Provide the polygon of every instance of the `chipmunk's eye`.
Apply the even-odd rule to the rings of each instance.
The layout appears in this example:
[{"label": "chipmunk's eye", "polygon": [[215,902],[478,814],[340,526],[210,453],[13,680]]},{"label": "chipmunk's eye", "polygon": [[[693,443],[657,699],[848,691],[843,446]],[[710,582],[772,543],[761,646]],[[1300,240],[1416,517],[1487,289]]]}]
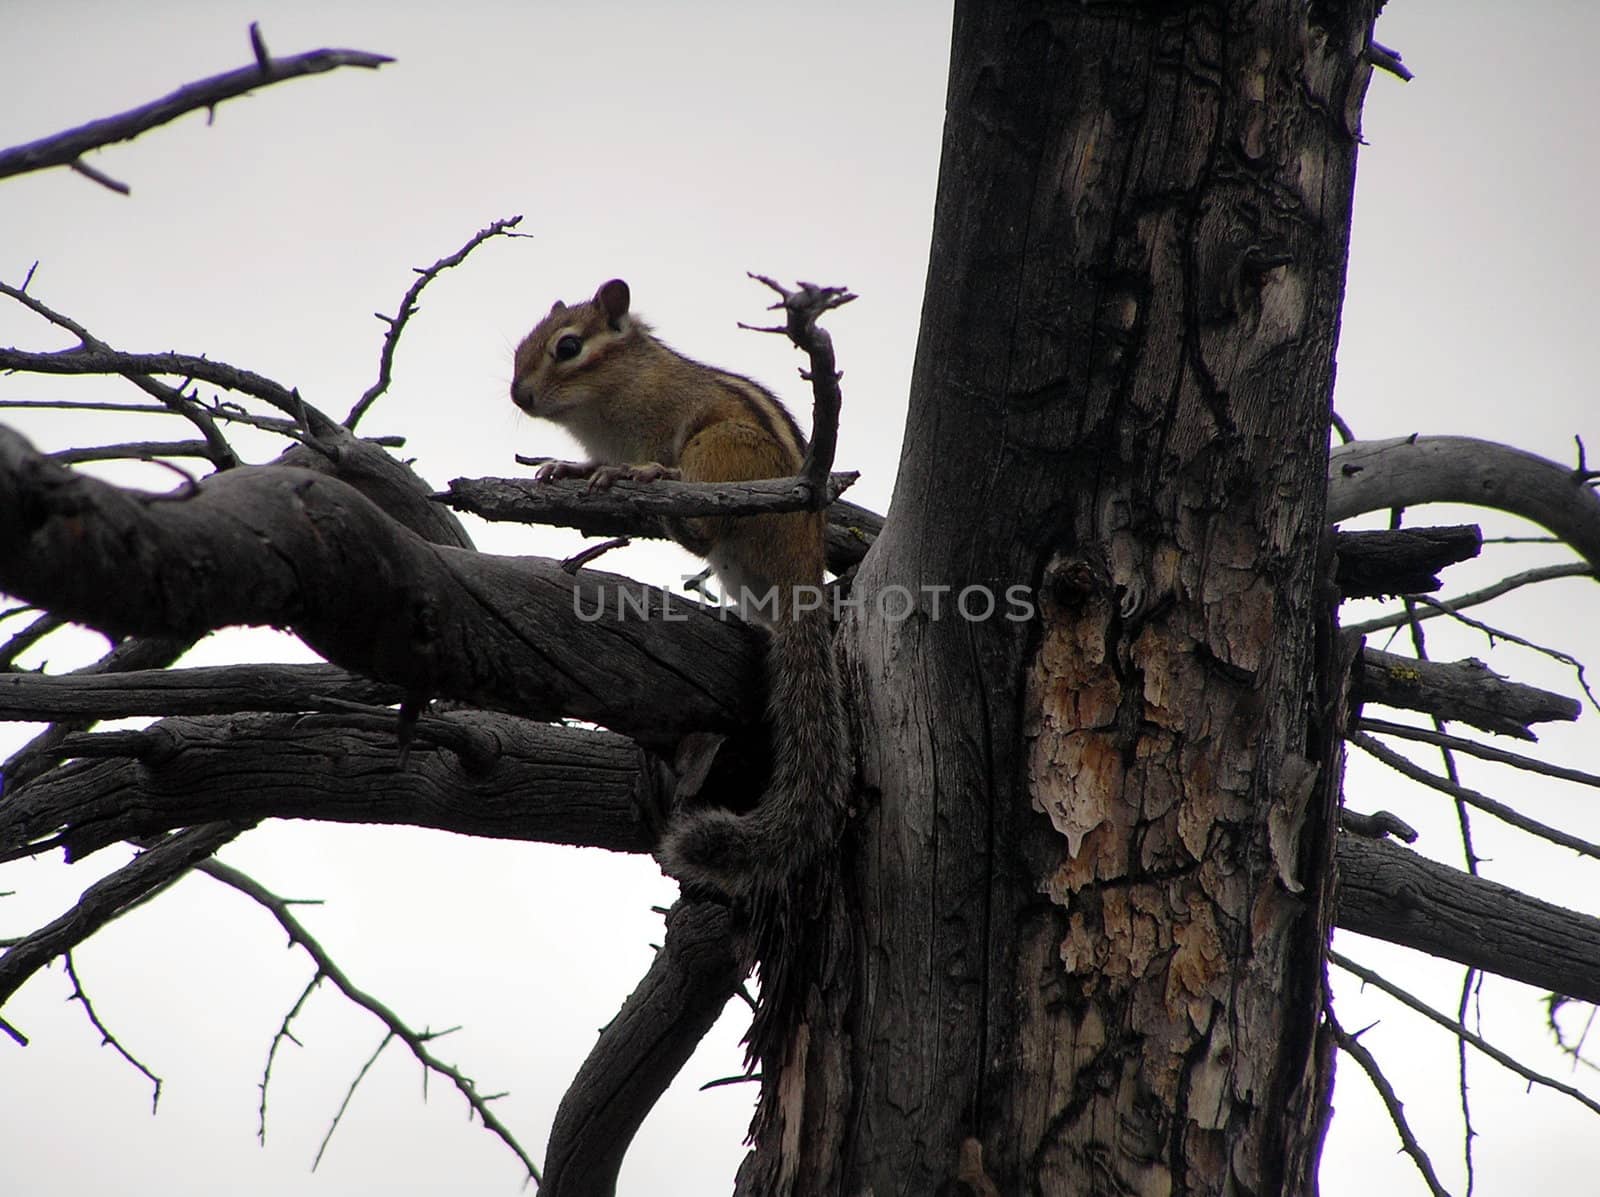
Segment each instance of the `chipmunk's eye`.
[{"label": "chipmunk's eye", "polygon": [[568,333],[559,338],[554,348],[554,356],[557,361],[566,361],[575,357],[582,351],[583,341],[578,335]]}]

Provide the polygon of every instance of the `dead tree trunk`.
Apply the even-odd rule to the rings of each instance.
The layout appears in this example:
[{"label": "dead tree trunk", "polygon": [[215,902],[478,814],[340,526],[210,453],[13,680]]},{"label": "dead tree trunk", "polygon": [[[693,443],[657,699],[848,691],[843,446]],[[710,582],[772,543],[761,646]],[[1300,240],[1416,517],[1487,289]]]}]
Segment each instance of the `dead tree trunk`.
[{"label": "dead tree trunk", "polygon": [[843,639],[860,712],[863,795],[803,1019],[768,1055],[757,1145],[741,1175],[740,1193],[930,1193],[955,1173],[964,1139],[979,1139],[988,1176],[1003,1194],[1312,1192],[1333,1065],[1321,1018],[1339,756],[1331,679],[1340,673],[1320,571],[1330,392],[1372,7],[1364,4],[1160,5],[1115,8],[994,0],[957,5],[946,131],[926,301],[900,473],[887,526],[856,581]]}]

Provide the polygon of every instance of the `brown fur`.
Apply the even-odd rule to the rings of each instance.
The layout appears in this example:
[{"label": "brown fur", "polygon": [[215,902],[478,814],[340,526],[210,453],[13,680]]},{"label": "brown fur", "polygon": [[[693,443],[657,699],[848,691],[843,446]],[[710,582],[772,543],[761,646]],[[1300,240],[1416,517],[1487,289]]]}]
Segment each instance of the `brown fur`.
[{"label": "brown fur", "polygon": [[[773,767],[768,789],[750,815],[712,809],[678,815],[662,841],[660,855],[666,871],[686,882],[712,885],[736,897],[777,888],[833,845],[846,799],[846,725],[827,614],[823,609],[795,610],[795,587],[821,587],[824,567],[822,513],[683,520],[674,529],[684,546],[709,560],[735,600],[743,587],[758,602],[772,589],[780,596],[776,607],[740,603],[747,615],[763,615],[772,633],[767,660],[767,717],[772,731]],[[793,476],[801,467],[806,445],[793,419],[773,395],[749,379],[684,357],[654,337],[649,326],[631,315],[627,284],[612,279],[581,305],[556,304],[516,349],[511,398],[525,412],[561,423],[583,444],[597,466],[662,466],[689,481],[717,482]]]}]

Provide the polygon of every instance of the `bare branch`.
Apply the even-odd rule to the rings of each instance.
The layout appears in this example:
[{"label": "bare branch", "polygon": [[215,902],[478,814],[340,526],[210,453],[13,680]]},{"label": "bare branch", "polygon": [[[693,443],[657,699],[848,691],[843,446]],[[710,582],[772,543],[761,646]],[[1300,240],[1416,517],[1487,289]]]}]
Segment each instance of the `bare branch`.
[{"label": "bare branch", "polygon": [[342,49],[322,49],[251,65],[184,85],[163,98],[140,107],[0,152],[0,178],[61,165],[74,165],[85,173],[91,171],[76,160],[86,152],[105,145],[128,140],[194,110],[209,109],[226,100],[276,82],[350,66],[374,69],[394,59],[378,54]]},{"label": "bare branch", "polygon": [[1400,53],[1375,42],[1369,42],[1365,55],[1368,60],[1376,67],[1394,75],[1405,83],[1414,78],[1414,74],[1402,63]]},{"label": "bare branch", "polygon": [[539,1170],[517,1140],[488,1107],[487,1100],[477,1092],[476,1083],[453,1066],[436,1058],[426,1044],[437,1035],[415,1031],[381,1001],[353,985],[340,967],[292,913],[291,902],[270,891],[242,872],[215,860],[198,863],[195,869],[246,895],[269,911],[286,933],[291,943],[303,949],[315,964],[318,973],[328,979],[347,999],[377,1017],[392,1036],[403,1042],[426,1070],[448,1078],[486,1127],[514,1152],[536,1184],[541,1180]]},{"label": "bare branch", "polygon": [[191,634],[236,622],[292,628],[327,659],[420,696],[438,695],[534,717],[570,717],[596,722],[664,746],[688,730],[729,731],[741,726],[759,686],[760,642],[755,631],[692,603],[594,570],[570,578],[554,563],[528,558],[500,558],[432,544],[404,528],[342,481],[291,467],[255,467],[214,474],[187,502],[157,502],[49,463],[15,434],[0,428],[0,588],[66,617],[116,632]]},{"label": "bare branch", "polygon": [[522,221],[522,215],[495,221],[477,233],[455,253],[440,259],[428,268],[416,270],[418,277],[407,291],[393,317],[379,316],[388,326],[380,356],[378,378],[354,406],[343,422],[345,427],[353,431],[364,414],[390,385],[393,359],[400,335],[409,319],[417,310],[416,304],[423,289],[443,271],[461,264],[473,250],[487,240],[500,235],[517,236],[510,232]]},{"label": "bare branch", "polygon": [[1500,884],[1427,859],[1392,842],[1344,834],[1337,841],[1338,876],[1337,925],[1343,929],[1367,935],[1585,1001],[1600,1001],[1600,919],[1533,898]]},{"label": "bare branch", "polygon": [[644,978],[604,1030],[563,1098],[553,1123],[546,1155],[547,1179],[541,1193],[546,1197],[612,1193],[619,1165],[640,1123],[708,1031],[748,970],[734,951],[732,914],[724,904],[680,901],[668,912],[666,938]]},{"label": "bare branch", "polygon": [[[76,678],[147,669],[162,669],[170,665],[192,645],[193,638],[151,636],[133,638],[116,644],[98,661],[73,673]],[[75,721],[50,726],[0,764],[0,792],[11,793],[53,766],[57,762],[56,749],[65,737],[88,725]]]},{"label": "bare branch", "polygon": [[74,989],[67,1000],[80,1002],[91,1024],[101,1036],[102,1046],[110,1046],[129,1064],[152,1083],[152,1115],[157,1112],[163,1081],[145,1065],[128,1051],[99,1018],[77,974],[71,951],[64,952],[65,971]]},{"label": "bare branch", "polygon": [[1395,736],[1463,752],[1482,759],[1513,766],[1520,769],[1592,787],[1600,787],[1600,776],[1586,772],[1548,763],[1528,756],[1499,749],[1465,738],[1381,720],[1362,718],[1355,723],[1356,730]]},{"label": "bare branch", "polygon": [[[384,1050],[395,1037],[392,1030],[387,1032],[352,1080],[319,1145],[311,1166],[311,1171],[315,1172],[331,1141],[360,1084]],[[535,1182],[540,1179],[532,1164],[514,1143],[514,1149],[528,1168]],[[469,1101],[477,1095],[473,1094],[469,1096]]]},{"label": "bare branch", "polygon": [[131,194],[131,186],[80,160],[73,160],[67,164],[71,170],[99,184],[112,191],[125,196]]},{"label": "bare branch", "polygon": [[50,458],[65,465],[112,460],[132,460],[153,461],[159,457],[187,457],[213,460],[212,447],[202,440],[171,442],[134,442],[106,445],[77,447],[50,452]]},{"label": "bare branch", "polygon": [[837,383],[842,376],[837,368],[830,334],[816,323],[824,313],[838,308],[858,298],[846,288],[800,282],[794,292],[768,277],[753,273],[749,276],[777,293],[781,299],[768,310],[784,310],[786,317],[784,328],[761,331],[783,331],[795,345],[809,356],[810,369],[801,373],[812,384],[814,405],[811,437],[801,471],[811,497],[811,510],[825,509],[832,497],[826,484],[835,457],[842,396]]},{"label": "bare branch", "polygon": [[340,709],[332,700],[389,706],[401,702],[404,691],[325,664],[290,665],[244,664],[239,665],[90,674],[81,672],[58,675],[35,673],[0,674],[0,721],[36,721],[89,718],[95,719],[146,716],[217,714],[240,711],[287,712]]},{"label": "bare branch", "polygon": [[[13,634],[0,647],[0,670],[11,670],[17,657],[56,630],[66,625],[67,621],[48,613],[40,613],[28,626]],[[18,676],[28,677],[39,676],[35,674],[20,675],[0,673],[0,687],[3,687],[8,678]]]},{"label": "bare branch", "polygon": [[[1446,611],[1445,613],[1461,624],[1484,633],[1492,647],[1496,641],[1502,641],[1520,646],[1550,658],[1571,668],[1579,685],[1589,700],[1591,707],[1600,712],[1600,703],[1587,684],[1585,666],[1577,658],[1563,651],[1545,646],[1510,632],[1492,626],[1456,611]],[[1423,595],[1417,595],[1414,601],[1431,607],[1437,605],[1437,601]]]},{"label": "bare branch", "polygon": [[1424,592],[1442,585],[1435,573],[1449,565],[1477,556],[1482,546],[1481,532],[1475,525],[1450,526],[1332,533],[1336,560],[1336,583],[1345,599]]},{"label": "bare branch", "polygon": [[1330,1007],[1325,1013],[1329,1028],[1339,1047],[1355,1060],[1367,1075],[1384,1104],[1399,1135],[1403,1150],[1410,1156],[1434,1197],[1449,1197],[1448,1193],[1441,1185],[1429,1158],[1411,1130],[1403,1112],[1403,1104],[1385,1076],[1372,1053],[1354,1036],[1343,1030]]},{"label": "bare branch", "polygon": [[1600,569],[1600,499],[1570,467],[1497,443],[1462,437],[1412,437],[1336,445],[1330,453],[1326,520],[1332,524],[1365,512],[1437,502],[1459,502],[1502,510],[1542,525],[1578,552],[1593,569]]},{"label": "bare branch", "polygon": [[[35,352],[6,347],[0,349],[0,369],[54,375],[166,375],[199,380],[260,399],[298,419],[305,406],[293,391],[259,374],[198,356],[176,353],[133,353],[118,351],[102,345],[47,352]],[[6,291],[5,285],[0,283],[0,292]]]},{"label": "bare branch", "polygon": [[1391,835],[1407,844],[1414,843],[1419,837],[1419,833],[1412,827],[1387,810],[1381,810],[1367,814],[1341,807],[1338,815],[1340,828],[1366,838],[1381,838]]},{"label": "bare branch", "polygon": [[291,1027],[294,1020],[303,1009],[306,1003],[325,978],[321,972],[315,972],[285,1016],[270,1045],[260,1084],[258,1086],[260,1097],[258,1112],[258,1141],[264,1145],[266,1140],[267,1095],[270,1084],[272,1069],[279,1048],[286,1041],[301,1046],[300,1041],[294,1037]]},{"label": "bare branch", "polygon": [[[213,415],[199,402],[183,393],[182,387],[171,387],[145,374],[129,371],[122,376],[154,398],[168,411],[189,420],[201,433],[208,449],[201,455],[211,459],[218,469],[228,469],[238,464],[238,458],[216,425]],[[34,276],[32,269],[21,289],[0,282],[0,292],[26,307],[52,324],[77,336],[82,350],[113,352],[106,344],[95,337],[80,323],[50,307],[25,291]]]},{"label": "bare branch", "polygon": [[[1453,598],[1436,600],[1428,604],[1428,609],[1415,613],[1416,620],[1429,620],[1487,602],[1524,586],[1554,579],[1572,577],[1594,577],[1594,571],[1587,563],[1571,562],[1527,570],[1507,577],[1491,585]],[[1403,626],[1409,621],[1404,611],[1363,622],[1344,626],[1345,630],[1362,635]]]},{"label": "bare branch", "polygon": [[[810,502],[809,482],[800,477],[742,482],[701,483],[662,479],[644,483],[621,479],[604,491],[590,490],[585,480],[571,479],[546,482],[513,478],[452,479],[439,499],[457,510],[467,511],[488,520],[573,526],[591,535],[640,535],[667,538],[658,521],[665,517],[743,515],[804,510]],[[848,472],[830,475],[828,493],[834,499],[856,481],[860,474]]]},{"label": "bare branch", "polygon": [[1582,711],[1577,700],[1507,680],[1476,659],[1439,663],[1363,647],[1357,694],[1362,703],[1377,703],[1430,714],[1519,739],[1538,739],[1527,725],[1554,720],[1575,720]]},{"label": "bare branch", "polygon": [[58,400],[0,400],[0,409],[64,410],[148,414],[178,414],[153,404],[116,403],[92,401]]},{"label": "bare branch", "polygon": [[168,838],[86,889],[75,906],[55,920],[19,940],[0,957],[0,1006],[33,974],[57,956],[71,949],[127,910],[153,896],[251,825],[247,823],[223,822],[194,827]]},{"label": "bare branch", "polygon": [[1528,833],[1585,856],[1600,859],[1600,845],[1585,840],[1522,814],[1513,808],[1449,778],[1441,777],[1418,765],[1369,736],[1357,731],[1349,735],[1349,740],[1380,761],[1411,779],[1485,812]]},{"label": "bare branch", "polygon": [[1600,1114],[1600,1103],[1579,1090],[1529,1068],[1450,1018],[1440,1013],[1375,972],[1330,949],[1329,958],[1332,963],[1379,989],[1447,1030],[1506,1068],[1533,1084],[1550,1088],[1570,1098],[1596,1114]]},{"label": "bare branch", "polygon": [[393,712],[378,717],[279,715],[218,719],[168,719],[140,731],[72,736],[65,746],[79,758],[15,789],[0,807],[0,860],[62,847],[73,860],[123,840],[214,819],[304,818],[329,821],[413,825],[493,838],[587,845],[623,852],[650,852],[670,796],[670,782],[661,767],[629,740],[609,732],[546,725],[484,712],[459,712],[422,719],[407,768],[400,772]]},{"label": "bare branch", "polygon": [[1363,648],[1356,692],[1359,701],[1421,711],[1489,731],[1525,740],[1537,739],[1528,726],[1534,722],[1577,720],[1582,710],[1578,702],[1565,696],[1509,681],[1475,659],[1444,663],[1382,652],[1372,648]]}]

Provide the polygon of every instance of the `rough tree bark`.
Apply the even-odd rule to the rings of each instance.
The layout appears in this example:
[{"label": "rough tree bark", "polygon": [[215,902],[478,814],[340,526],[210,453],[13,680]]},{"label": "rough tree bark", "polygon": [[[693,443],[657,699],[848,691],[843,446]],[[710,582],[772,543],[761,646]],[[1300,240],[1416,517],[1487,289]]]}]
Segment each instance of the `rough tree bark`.
[{"label": "rough tree bark", "polygon": [[[1586,473],[1486,443],[1447,437],[1325,448],[1371,4],[1096,7],[999,0],[958,4],[938,213],[907,439],[889,520],[835,506],[829,561],[858,569],[841,638],[855,700],[862,786],[835,876],[785,913],[795,936],[779,960],[801,1001],[757,1020],[764,1095],[740,1192],[801,1194],[964,1192],[1045,1193],[1312,1192],[1332,1070],[1322,958],[1338,898],[1340,924],[1582,997],[1600,995],[1593,920],[1333,829],[1354,646],[1331,634],[1335,579],[1323,522],[1384,506],[1450,498],[1518,510],[1600,563],[1600,505]],[[757,636],[657,595],[649,618],[588,623],[597,595],[647,592],[621,578],[475,553],[415,476],[318,417],[312,448],[162,496],[137,495],[67,471],[0,429],[0,583],[55,615],[156,638],[124,644],[97,674],[0,676],[0,716],[83,721],[140,711],[169,717],[142,731],[78,734],[59,724],[0,803],[0,860],[63,846],[72,856],[186,827],[90,890],[81,906],[0,955],[0,994],[265,816],[405,822],[474,834],[650,851],[665,807],[709,789],[705,732],[742,734],[759,714]],[[551,1135],[545,1193],[609,1193],[631,1133],[740,979],[751,946],[742,911],[691,899],[673,909],[664,948],[571,1087]],[[1575,704],[1462,664],[1407,663],[1368,650],[1355,699],[1434,711],[1523,738],[1531,720],[1573,717]],[[198,632],[235,621],[290,625],[338,666],[123,674],[164,668]],[[675,489],[595,497],[481,480],[454,485],[452,500],[486,514],[537,503],[595,531],[637,532]],[[296,395],[200,358],[125,355],[87,340],[79,350],[0,353],[0,364],[31,371],[204,373],[307,421]],[[1416,531],[1364,540],[1388,554],[1377,571],[1345,570],[1338,585],[1419,586],[1478,539],[1461,528],[1425,550]],[[408,723],[408,763],[398,765],[393,714],[349,707],[435,696],[476,705]],[[790,483],[693,496],[709,504],[785,502]],[[533,720],[575,717],[613,730],[552,727]]]},{"label": "rough tree bark", "polygon": [[[1006,1193],[1311,1192],[1331,1079],[1322,954],[1331,919],[1336,704],[1316,684],[1338,670],[1319,570],[1332,357],[1342,290],[1371,6],[1270,4],[1096,8],[1015,1],[958,4],[929,280],[900,474],[884,532],[858,575],[844,641],[860,705],[864,808],[807,1014],[780,1059],[767,1058],[761,1141],[742,1174],[741,1193],[929,1193],[955,1171],[962,1141],[979,1138],[990,1177]],[[962,618],[953,601],[963,586],[1025,587],[1039,600],[1040,621]],[[909,618],[893,619],[900,593],[916,596]]]}]

